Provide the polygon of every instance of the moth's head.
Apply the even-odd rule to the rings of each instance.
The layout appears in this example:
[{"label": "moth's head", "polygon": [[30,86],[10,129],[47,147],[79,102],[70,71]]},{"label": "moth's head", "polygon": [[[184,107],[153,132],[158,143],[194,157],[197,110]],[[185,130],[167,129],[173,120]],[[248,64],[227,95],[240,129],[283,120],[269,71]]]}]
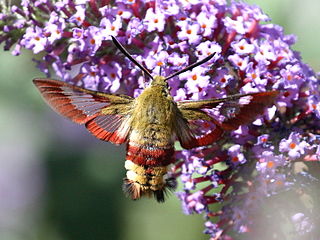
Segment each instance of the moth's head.
[{"label": "moth's head", "polygon": [[157,85],[160,86],[168,87],[167,79],[165,77],[161,76],[155,76],[152,81],[151,84],[153,86]]}]

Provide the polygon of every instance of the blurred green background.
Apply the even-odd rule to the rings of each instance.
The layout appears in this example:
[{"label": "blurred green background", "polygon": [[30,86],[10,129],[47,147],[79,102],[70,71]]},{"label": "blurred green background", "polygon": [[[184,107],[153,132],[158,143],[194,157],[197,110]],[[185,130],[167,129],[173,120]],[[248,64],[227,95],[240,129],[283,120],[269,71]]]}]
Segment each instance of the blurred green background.
[{"label": "blurred green background", "polygon": [[[109,240],[140,240],[209,239],[203,233],[203,216],[184,216],[179,202],[173,194],[164,204],[158,204],[154,200],[146,199],[132,201],[124,197],[121,186],[125,171],[123,166],[125,154],[124,147],[118,147],[95,139],[82,126],[78,126],[52,112],[43,101],[31,82],[34,77],[44,77],[35,67],[35,63],[31,61],[32,55],[27,51],[18,57],[14,57],[8,52],[0,52],[0,70],[1,74],[0,87],[0,240]],[[273,20],[272,22],[284,26],[286,34],[294,34],[299,37],[294,49],[300,51],[304,61],[313,67],[316,72],[320,70],[320,14],[320,0],[251,0],[247,2],[260,6]]]}]

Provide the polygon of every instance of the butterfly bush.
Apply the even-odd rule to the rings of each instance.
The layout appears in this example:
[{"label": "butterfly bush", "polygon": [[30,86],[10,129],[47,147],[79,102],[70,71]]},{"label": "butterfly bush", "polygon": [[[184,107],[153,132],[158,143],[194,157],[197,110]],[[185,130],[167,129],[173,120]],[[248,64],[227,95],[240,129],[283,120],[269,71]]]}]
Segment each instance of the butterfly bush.
[{"label": "butterfly bush", "polygon": [[4,50],[11,50],[13,55],[19,55],[22,49],[28,49],[39,56],[35,61],[40,70],[48,76],[52,74],[59,79],[90,89],[138,96],[148,82],[140,71],[125,57],[119,52],[111,40],[111,36],[115,36],[135,58],[154,75],[168,75],[211,54],[216,53],[211,61],[168,81],[175,100],[223,97],[237,93],[247,93],[279,90],[279,95],[274,105],[266,110],[265,114],[249,125],[241,126],[236,131],[225,133],[222,139],[212,145],[189,150],[177,149],[176,154],[177,162],[172,168],[171,174],[181,180],[182,188],[177,193],[186,214],[203,214],[205,218],[205,232],[212,239],[261,239],[265,236],[269,239],[287,239],[282,224],[289,225],[290,239],[316,239],[319,233],[315,227],[319,219],[315,206],[310,207],[298,201],[302,195],[315,200],[320,196],[315,190],[319,180],[315,169],[320,159],[320,80],[309,66],[303,63],[299,54],[291,48],[297,39],[292,35],[285,35],[282,27],[270,23],[270,18],[257,7],[235,1],[228,3],[223,0],[176,0],[150,1],[128,0],[80,0],[76,1],[66,0],[23,0],[20,6],[1,6],[0,23],[0,42],[4,43]]}]

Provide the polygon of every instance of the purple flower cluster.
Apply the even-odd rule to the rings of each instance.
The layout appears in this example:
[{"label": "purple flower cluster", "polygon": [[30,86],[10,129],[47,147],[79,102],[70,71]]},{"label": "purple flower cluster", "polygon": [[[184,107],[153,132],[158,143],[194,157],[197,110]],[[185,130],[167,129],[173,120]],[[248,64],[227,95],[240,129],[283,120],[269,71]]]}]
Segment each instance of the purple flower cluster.
[{"label": "purple flower cluster", "polygon": [[[318,183],[308,170],[309,165],[320,161],[320,81],[313,71],[301,61],[299,54],[291,49],[295,41],[295,36],[284,35],[282,27],[269,23],[270,19],[257,7],[234,1],[229,4],[224,0],[174,0],[152,1],[130,0],[101,0],[97,1],[81,0],[74,1],[68,0],[23,0],[20,6],[3,7],[0,16],[0,42],[4,42],[6,51],[13,48],[13,55],[19,55],[21,48],[30,49],[34,54],[41,53],[42,59],[37,61],[39,68],[49,76],[51,69],[58,78],[87,88],[113,92],[121,92],[134,96],[139,95],[145,84],[143,75],[115,47],[110,40],[112,35],[116,37],[136,59],[144,65],[154,75],[167,75],[215,52],[214,60],[168,81],[175,100],[222,97],[232,94],[279,90],[280,94],[274,106],[266,110],[265,114],[250,125],[241,127],[235,131],[224,135],[224,138],[208,147],[177,151],[176,155],[179,160],[172,170],[172,174],[180,178],[183,185],[183,191],[177,193],[182,203],[184,212],[202,214],[206,215],[205,232],[213,239],[231,239],[238,234],[250,234],[247,239],[259,239],[253,235],[257,228],[256,213],[266,201],[274,196],[293,191],[298,194],[300,188]],[[296,230],[300,234],[310,234],[314,229],[311,224],[297,223],[298,215],[310,221],[315,217],[309,209],[300,209],[288,216],[293,226],[300,225]],[[297,173],[294,167],[299,162],[305,164],[306,168]]]}]

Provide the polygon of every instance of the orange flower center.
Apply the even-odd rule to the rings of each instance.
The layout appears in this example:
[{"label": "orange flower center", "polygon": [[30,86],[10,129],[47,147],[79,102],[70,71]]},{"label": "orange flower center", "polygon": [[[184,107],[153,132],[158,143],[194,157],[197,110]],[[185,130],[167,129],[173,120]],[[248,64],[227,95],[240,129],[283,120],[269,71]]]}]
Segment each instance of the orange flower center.
[{"label": "orange flower center", "polygon": [[296,147],[296,143],[290,143],[289,147],[292,149],[294,149]]},{"label": "orange flower center", "polygon": [[80,32],[76,32],[76,35],[79,37],[81,37],[82,33]]},{"label": "orange flower center", "polygon": [[270,161],[268,161],[267,166],[269,168],[273,168],[274,164],[274,162]]},{"label": "orange flower center", "polygon": [[279,180],[278,180],[274,183],[277,183],[275,184],[279,186],[283,185],[283,181]]},{"label": "orange flower center", "polygon": [[287,92],[284,92],[283,96],[286,97],[290,96],[290,92],[286,91]]},{"label": "orange flower center", "polygon": [[193,75],[192,78],[192,80],[197,80],[197,75]]},{"label": "orange flower center", "polygon": [[318,107],[317,106],[316,104],[313,104],[311,105],[314,110]]},{"label": "orange flower center", "polygon": [[192,32],[189,28],[186,32],[187,34],[191,34]]},{"label": "orange flower center", "polygon": [[239,160],[240,159],[236,156],[232,157],[231,161],[232,159],[232,162],[238,162]]},{"label": "orange flower center", "polygon": [[93,39],[90,39],[90,44],[94,45],[95,43],[95,39],[91,38]]}]

